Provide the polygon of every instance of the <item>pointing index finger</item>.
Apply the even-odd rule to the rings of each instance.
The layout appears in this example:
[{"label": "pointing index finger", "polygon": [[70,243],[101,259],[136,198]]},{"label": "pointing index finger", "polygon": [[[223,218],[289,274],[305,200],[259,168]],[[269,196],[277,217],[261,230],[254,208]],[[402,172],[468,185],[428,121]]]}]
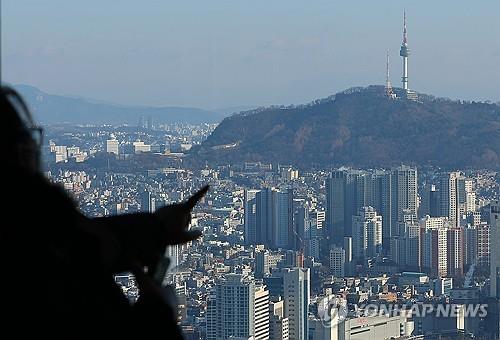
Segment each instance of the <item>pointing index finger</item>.
[{"label": "pointing index finger", "polygon": [[189,208],[192,209],[197,204],[199,200],[205,196],[209,189],[209,187],[210,186],[206,185],[194,194],[188,199],[186,203]]}]

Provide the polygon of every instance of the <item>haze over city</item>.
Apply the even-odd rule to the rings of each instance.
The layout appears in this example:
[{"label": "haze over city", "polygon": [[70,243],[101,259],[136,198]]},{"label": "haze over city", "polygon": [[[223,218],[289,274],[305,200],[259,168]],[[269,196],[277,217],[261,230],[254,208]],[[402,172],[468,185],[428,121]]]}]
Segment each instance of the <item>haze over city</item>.
[{"label": "haze over city", "polygon": [[483,1],[473,5],[469,2],[446,1],[376,1],[346,2],[316,1],[305,4],[300,1],[263,1],[241,2],[225,1],[195,2],[103,2],[94,0],[69,4],[65,1],[8,1],[3,1],[3,52],[4,80],[12,83],[33,85],[48,93],[73,95],[122,104],[165,105],[193,106],[208,109],[276,104],[298,104],[327,96],[350,87],[385,83],[385,50],[390,52],[392,86],[401,86],[401,61],[398,53],[402,35],[402,12],[406,9],[408,16],[408,37],[411,50],[410,65],[410,87],[420,92],[457,99],[500,101],[496,84],[500,82],[500,46],[498,42],[500,23],[495,16],[500,10],[499,1]]}]

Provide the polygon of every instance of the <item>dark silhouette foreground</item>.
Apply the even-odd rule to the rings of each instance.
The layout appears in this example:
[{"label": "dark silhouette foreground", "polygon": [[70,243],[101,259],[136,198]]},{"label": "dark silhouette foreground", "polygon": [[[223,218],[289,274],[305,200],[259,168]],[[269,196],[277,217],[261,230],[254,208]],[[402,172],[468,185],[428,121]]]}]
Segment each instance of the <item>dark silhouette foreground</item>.
[{"label": "dark silhouette foreground", "polygon": [[[80,213],[74,203],[62,189],[46,180],[38,168],[40,130],[35,126],[24,103],[13,90],[3,87],[0,102],[4,124],[1,140],[7,155],[2,161],[2,222],[0,230],[0,264],[2,272],[0,283],[1,302],[0,335],[4,338],[17,338],[27,334],[35,334],[41,338],[74,338],[110,336],[123,338],[156,334],[169,339],[182,338],[176,323],[176,311],[166,300],[163,288],[155,284],[154,280],[144,272],[145,267],[153,272],[167,245],[184,243],[198,238],[201,233],[188,230],[191,210],[207,191],[208,187],[202,189],[185,202],[161,208],[155,213],[141,213],[93,219],[87,218]],[[130,304],[113,279],[113,274],[131,270],[136,276],[140,291],[140,298],[134,305]]]}]

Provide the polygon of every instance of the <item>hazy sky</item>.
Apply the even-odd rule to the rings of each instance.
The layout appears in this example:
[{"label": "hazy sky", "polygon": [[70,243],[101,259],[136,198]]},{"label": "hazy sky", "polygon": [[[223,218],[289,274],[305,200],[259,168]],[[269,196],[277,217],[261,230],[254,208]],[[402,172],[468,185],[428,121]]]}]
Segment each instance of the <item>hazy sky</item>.
[{"label": "hazy sky", "polygon": [[385,49],[390,51],[392,84],[400,86],[401,68],[399,49],[401,42],[403,9],[407,10],[410,51],[409,72],[409,87],[419,91],[452,98],[500,100],[500,0],[488,0],[475,2],[451,0],[396,1],[270,0],[129,1],[95,0],[76,1],[60,0],[3,0],[2,13],[3,81],[30,84],[52,94],[70,94],[124,104],[175,105],[214,108],[235,106],[301,103],[324,97],[353,86],[385,83]]}]

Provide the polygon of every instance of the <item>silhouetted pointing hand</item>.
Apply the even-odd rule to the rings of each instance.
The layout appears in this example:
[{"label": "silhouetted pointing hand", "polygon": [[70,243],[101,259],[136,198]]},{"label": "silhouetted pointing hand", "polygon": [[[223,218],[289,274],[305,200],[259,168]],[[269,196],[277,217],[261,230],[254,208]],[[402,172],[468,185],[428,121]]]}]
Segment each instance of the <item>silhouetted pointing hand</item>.
[{"label": "silhouetted pointing hand", "polygon": [[162,221],[166,228],[167,238],[167,245],[172,245],[185,243],[196,239],[201,235],[201,231],[189,230],[187,229],[191,220],[191,211],[201,198],[203,198],[209,189],[209,185],[205,186],[193,195],[186,201],[182,203],[174,204],[160,208],[155,213],[160,220]]}]

